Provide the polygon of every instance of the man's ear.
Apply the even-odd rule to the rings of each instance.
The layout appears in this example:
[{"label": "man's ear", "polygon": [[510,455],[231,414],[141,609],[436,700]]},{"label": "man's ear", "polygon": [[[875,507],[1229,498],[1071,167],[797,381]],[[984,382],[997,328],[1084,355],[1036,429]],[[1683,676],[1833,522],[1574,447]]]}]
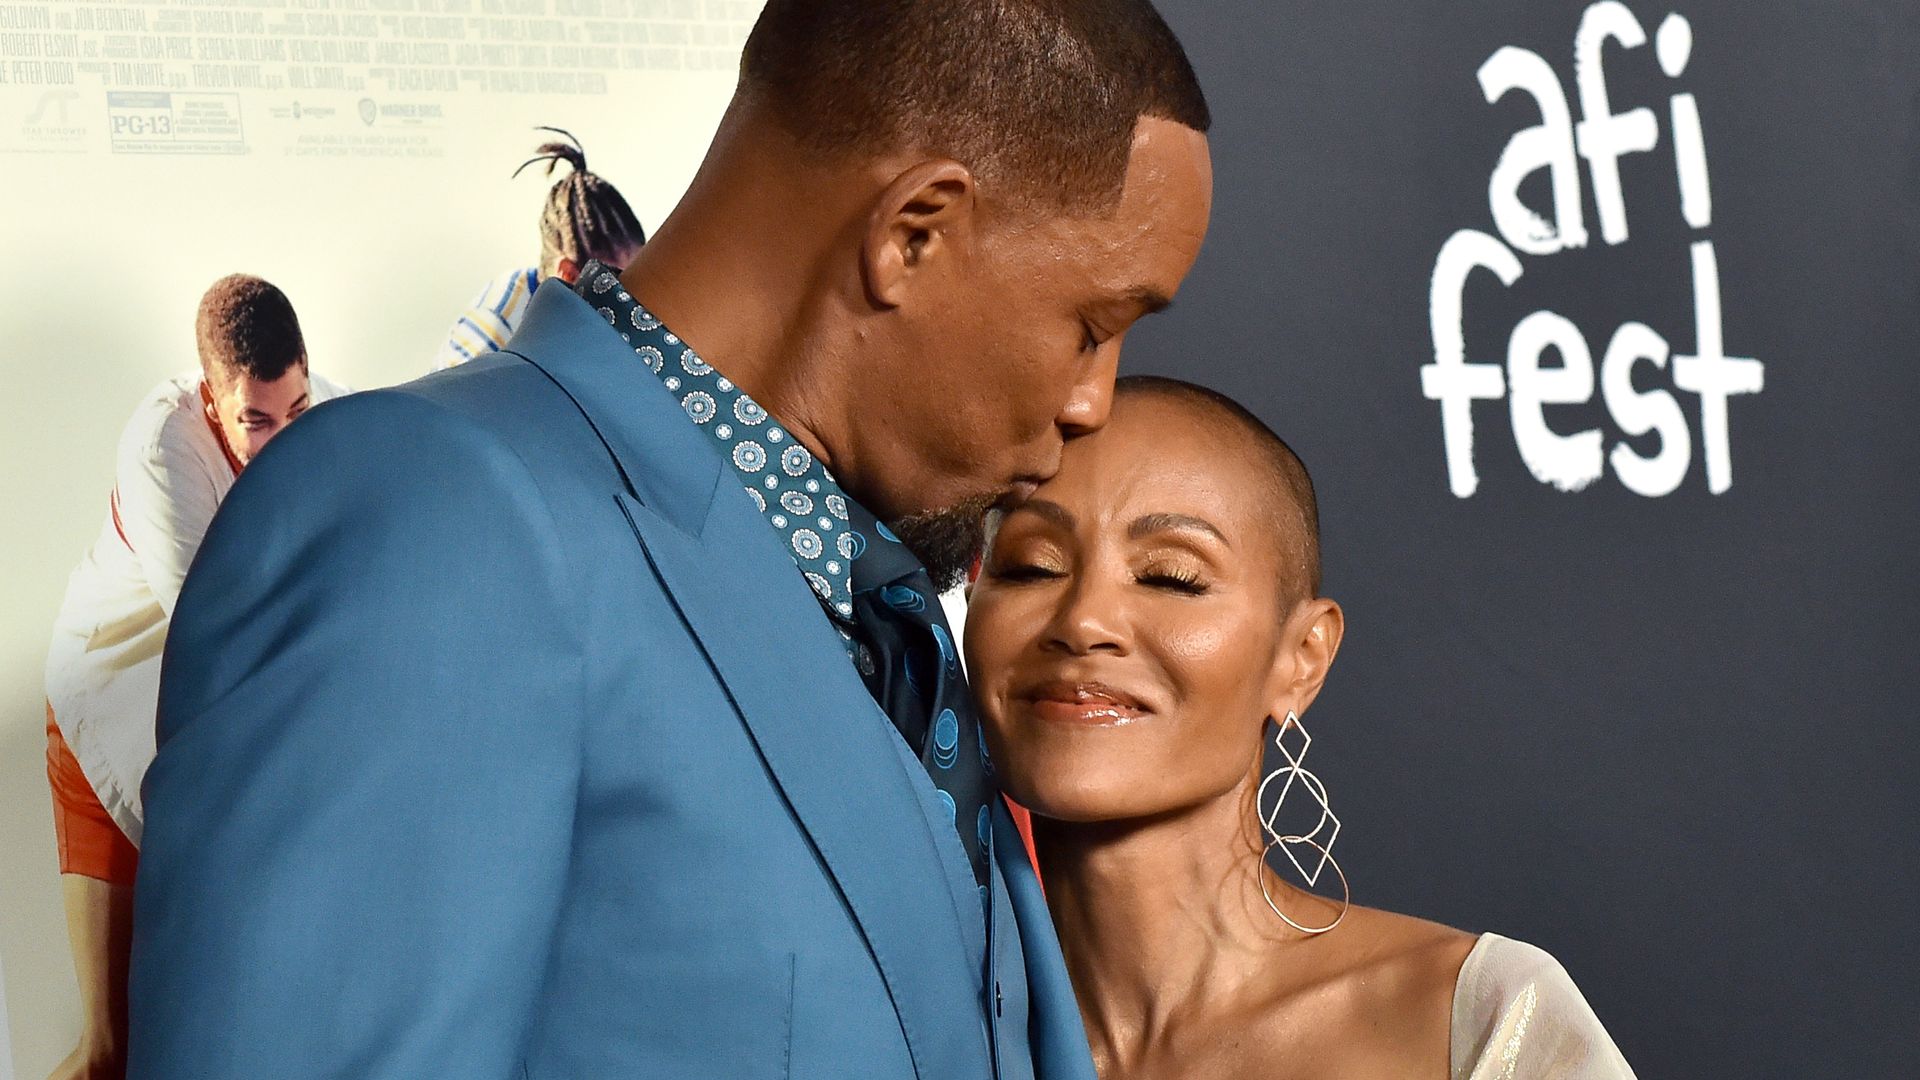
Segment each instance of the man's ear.
[{"label": "man's ear", "polygon": [[1344,613],[1336,601],[1322,597],[1306,601],[1296,607],[1286,624],[1286,634],[1275,663],[1275,700],[1272,714],[1277,721],[1288,712],[1305,713],[1320,692],[1339,649],[1344,633]]},{"label": "man's ear", "polygon": [[869,300],[878,307],[891,308],[901,305],[911,278],[933,261],[950,255],[968,244],[977,206],[975,178],[965,166],[947,158],[921,162],[899,174],[876,198],[862,247],[862,273]]}]

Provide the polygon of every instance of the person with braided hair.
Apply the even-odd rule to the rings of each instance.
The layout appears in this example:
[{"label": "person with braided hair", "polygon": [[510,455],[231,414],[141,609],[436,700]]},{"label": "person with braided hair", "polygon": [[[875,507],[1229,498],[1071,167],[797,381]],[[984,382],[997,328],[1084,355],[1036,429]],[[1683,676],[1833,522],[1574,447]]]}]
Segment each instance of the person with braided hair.
[{"label": "person with braided hair", "polygon": [[567,141],[548,141],[513,173],[514,178],[530,166],[545,162],[549,177],[561,162],[570,166],[570,173],[551,185],[540,217],[541,255],[538,266],[514,268],[489,282],[453,325],[433,364],[436,370],[451,368],[502,347],[511,336],[541,280],[553,278],[572,284],[583,264],[592,259],[613,267],[624,267],[647,239],[643,227],[619,191],[605,179],[588,170],[583,148],[571,133],[559,128],[545,126],[535,129],[557,133]]}]

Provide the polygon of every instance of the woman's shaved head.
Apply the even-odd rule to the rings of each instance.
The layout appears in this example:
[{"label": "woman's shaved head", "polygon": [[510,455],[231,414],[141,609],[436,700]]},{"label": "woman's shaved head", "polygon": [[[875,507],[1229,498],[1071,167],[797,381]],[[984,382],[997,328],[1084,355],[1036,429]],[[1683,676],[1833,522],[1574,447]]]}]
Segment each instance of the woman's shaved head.
[{"label": "woman's shaved head", "polygon": [[1249,453],[1235,456],[1227,467],[1245,471],[1250,491],[1265,504],[1283,555],[1279,572],[1286,604],[1318,596],[1321,584],[1320,540],[1317,502],[1312,480],[1303,462],[1290,446],[1256,415],[1226,395],[1198,385],[1167,377],[1136,375],[1116,380],[1116,404],[1129,398],[1151,399],[1168,404],[1192,418],[1194,425],[1223,440],[1243,443]]},{"label": "woman's shaved head", "polygon": [[1343,634],[1344,616],[1335,602],[1319,595],[1317,513],[1311,480],[1295,453],[1251,412],[1214,391],[1168,378],[1118,379],[1112,417],[1106,428],[1068,443],[1060,472],[1003,515],[972,593],[966,632],[969,667],[996,763],[1009,792],[1041,817],[1062,821],[1144,820],[1211,803],[1238,821],[1257,784],[1267,720],[1307,711],[1323,682]]}]

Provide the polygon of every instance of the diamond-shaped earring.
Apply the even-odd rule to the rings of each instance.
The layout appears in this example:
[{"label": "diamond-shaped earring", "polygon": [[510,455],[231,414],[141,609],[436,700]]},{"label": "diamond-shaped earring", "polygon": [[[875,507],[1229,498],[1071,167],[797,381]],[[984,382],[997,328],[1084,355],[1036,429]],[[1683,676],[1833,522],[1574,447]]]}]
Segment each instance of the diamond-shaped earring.
[{"label": "diamond-shaped earring", "polygon": [[[1264,899],[1276,915],[1296,930],[1311,935],[1325,933],[1340,924],[1350,906],[1350,887],[1331,849],[1342,825],[1329,806],[1326,788],[1316,775],[1302,766],[1312,740],[1295,712],[1290,709],[1284,720],[1278,722],[1273,742],[1286,763],[1264,776],[1256,795],[1256,809],[1266,841],[1260,866],[1255,867]],[[1313,928],[1300,924],[1283,912],[1271,894],[1264,871],[1265,856],[1278,846],[1310,888],[1316,885],[1321,873],[1331,864],[1344,892],[1340,911],[1329,924]],[[1284,803],[1297,790],[1304,790],[1320,810],[1319,820],[1305,833],[1280,834],[1277,822]],[[1270,811],[1265,810],[1268,787],[1285,776]],[[1319,856],[1308,855],[1311,871],[1295,851],[1304,846]]]}]

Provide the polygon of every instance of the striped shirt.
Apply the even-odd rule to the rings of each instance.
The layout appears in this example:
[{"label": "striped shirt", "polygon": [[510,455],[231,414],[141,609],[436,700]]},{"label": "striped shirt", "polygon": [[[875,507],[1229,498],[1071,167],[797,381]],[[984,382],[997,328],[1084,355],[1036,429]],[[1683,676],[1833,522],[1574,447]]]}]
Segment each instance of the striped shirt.
[{"label": "striped shirt", "polygon": [[490,281],[453,325],[436,358],[434,370],[452,368],[484,354],[504,347],[524,314],[532,294],[541,280],[537,267],[527,267],[509,271]]}]

